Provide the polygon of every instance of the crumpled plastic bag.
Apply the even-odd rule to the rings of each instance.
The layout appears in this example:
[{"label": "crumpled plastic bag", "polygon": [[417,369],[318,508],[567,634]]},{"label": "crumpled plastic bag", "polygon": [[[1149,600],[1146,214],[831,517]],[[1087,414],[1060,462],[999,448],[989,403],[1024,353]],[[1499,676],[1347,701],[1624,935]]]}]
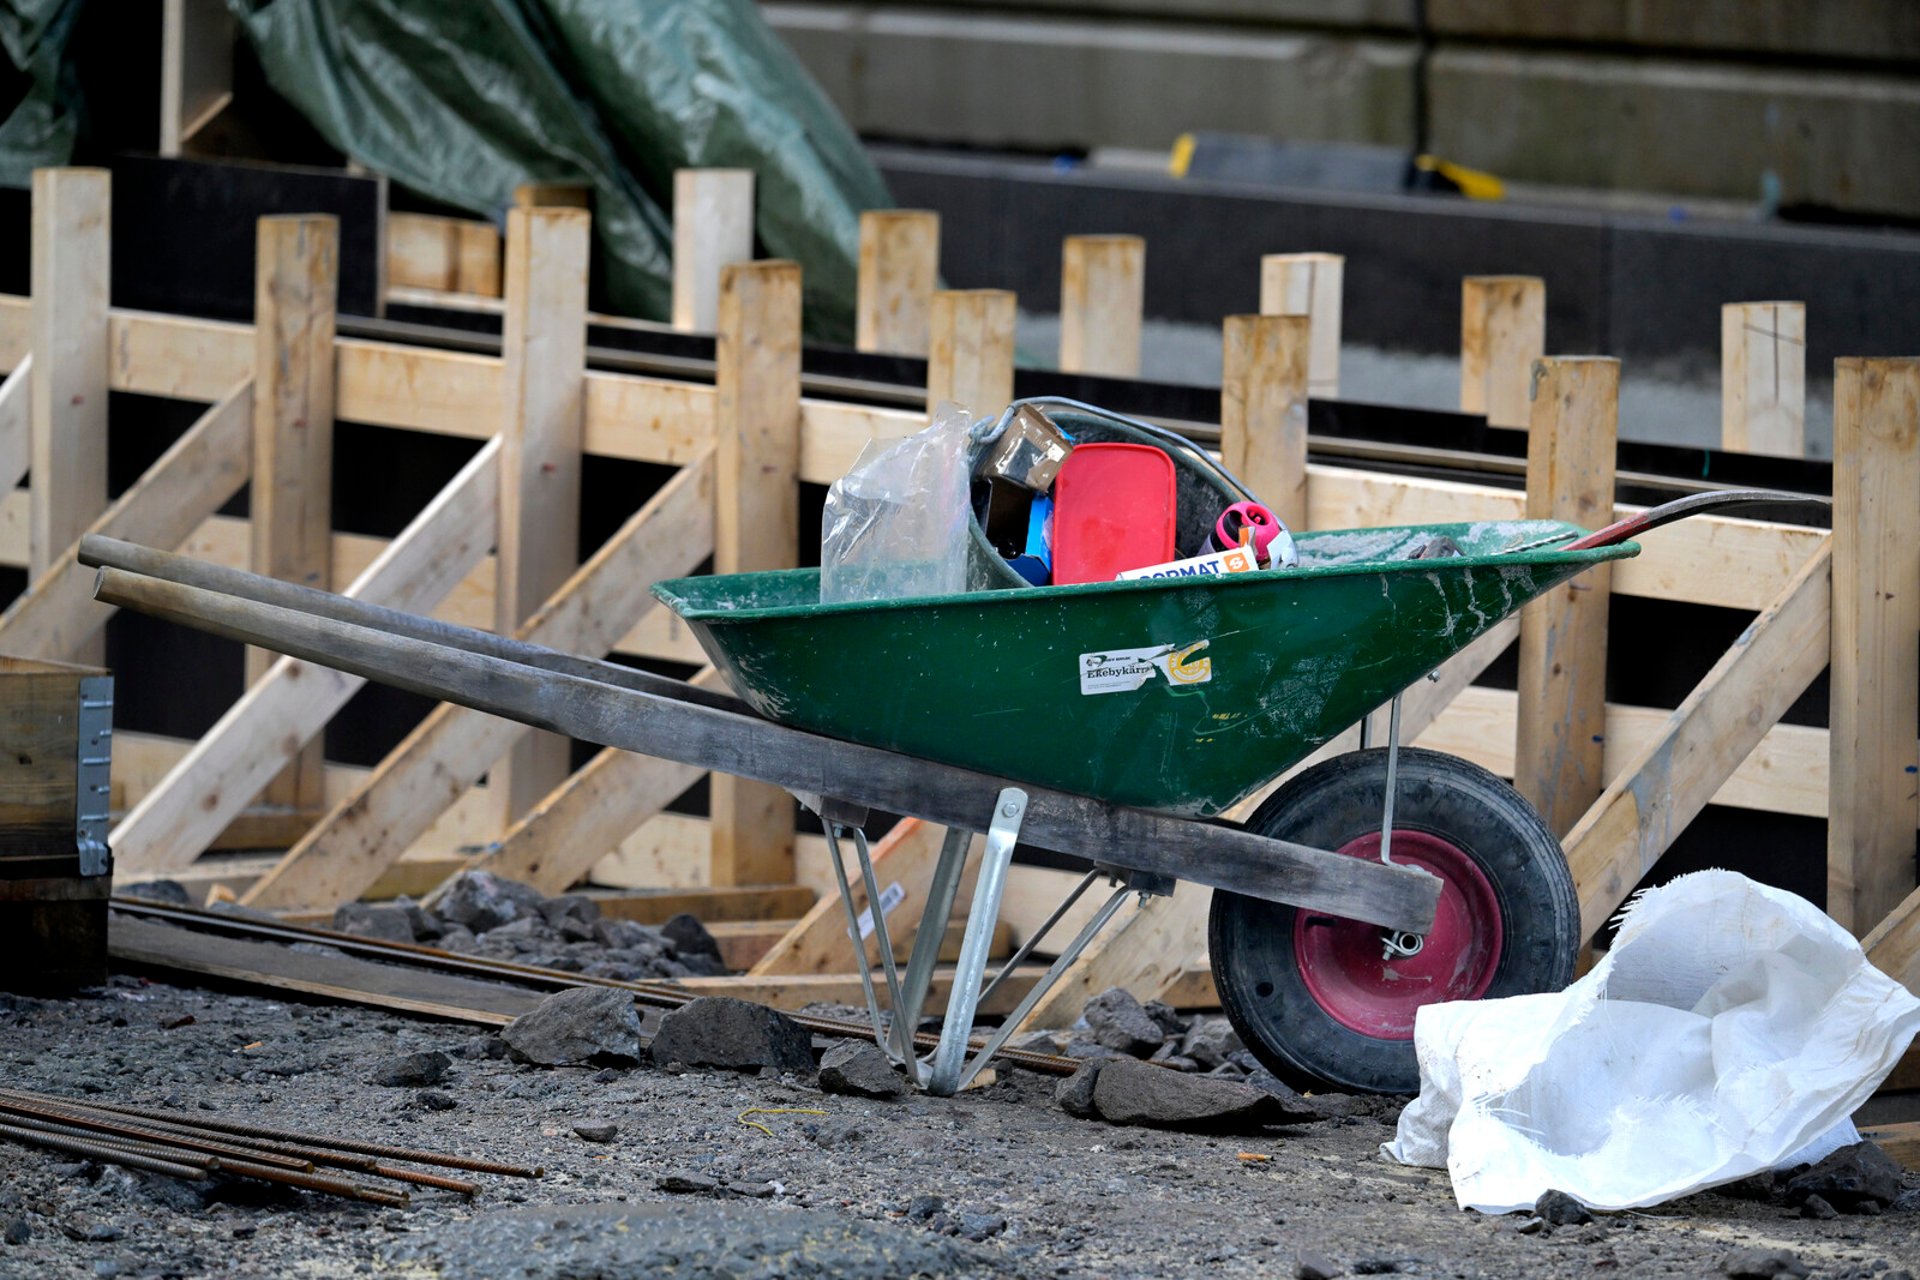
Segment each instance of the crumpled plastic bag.
[{"label": "crumpled plastic bag", "polygon": [[822,511],[821,602],[827,604],[961,593],[978,586],[970,581],[970,417],[963,409],[942,403],[925,430],[903,439],[868,443],[851,470],[830,486]]},{"label": "crumpled plastic bag", "polygon": [[1626,910],[1613,947],[1590,973],[1562,992],[1426,1006],[1414,1024],[1422,1087],[1383,1153],[1403,1163],[1448,1168],[1459,1206],[1497,1214],[1530,1207],[1544,1191],[1558,1188],[1596,1210],[1644,1207],[1790,1163],[1807,1162],[1858,1139],[1849,1117],[1891,1071],[1920,1027],[1920,999],[1868,963],[1856,939],[1804,899],[1723,870],[1685,875],[1638,897]]}]

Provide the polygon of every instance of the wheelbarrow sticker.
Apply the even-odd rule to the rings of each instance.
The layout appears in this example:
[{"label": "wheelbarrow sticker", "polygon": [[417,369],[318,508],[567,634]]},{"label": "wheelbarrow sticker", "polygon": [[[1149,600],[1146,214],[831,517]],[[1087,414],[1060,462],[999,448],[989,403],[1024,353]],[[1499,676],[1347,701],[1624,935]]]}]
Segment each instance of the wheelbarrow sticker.
[{"label": "wheelbarrow sticker", "polygon": [[1195,658],[1191,656],[1209,646],[1210,640],[1202,640],[1183,646],[1167,645],[1085,653],[1079,656],[1081,694],[1088,695],[1135,691],[1151,680],[1157,671],[1175,688],[1207,683],[1213,678],[1211,657]]}]

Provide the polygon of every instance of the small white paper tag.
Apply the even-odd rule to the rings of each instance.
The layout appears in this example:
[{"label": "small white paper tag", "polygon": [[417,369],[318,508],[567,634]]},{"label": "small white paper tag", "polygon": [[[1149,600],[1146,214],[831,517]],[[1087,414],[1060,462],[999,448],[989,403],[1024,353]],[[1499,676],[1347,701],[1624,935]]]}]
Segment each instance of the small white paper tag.
[{"label": "small white paper tag", "polygon": [[[906,896],[903,886],[897,881],[888,884],[882,888],[880,895],[880,907],[883,915],[890,916],[893,910],[899,906]],[[859,915],[859,930],[861,939],[865,940],[873,934],[875,925],[872,909],[870,906]]]},{"label": "small white paper tag", "polygon": [[1209,647],[1210,641],[1202,640],[1185,646],[1163,645],[1141,648],[1107,650],[1079,655],[1080,690],[1083,695],[1133,691],[1152,680],[1156,673],[1163,675],[1171,686],[1185,686],[1211,682],[1211,658],[1193,656]]}]

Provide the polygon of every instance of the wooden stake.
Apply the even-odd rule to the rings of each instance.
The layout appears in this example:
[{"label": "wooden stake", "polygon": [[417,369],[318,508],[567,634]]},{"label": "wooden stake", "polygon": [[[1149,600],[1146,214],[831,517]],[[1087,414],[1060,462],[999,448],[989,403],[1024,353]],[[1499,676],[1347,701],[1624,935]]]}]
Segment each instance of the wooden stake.
[{"label": "wooden stake", "polygon": [[32,180],[31,309],[31,477],[29,561],[30,577],[39,578],[107,506],[108,318],[109,299],[111,178],[104,169],[35,169]]},{"label": "wooden stake", "polygon": [[1827,665],[1832,551],[1824,545],[1715,665],[1566,836],[1565,847],[1581,897],[1583,938],[1590,940],[1736,770],[1771,727]]},{"label": "wooden stake", "polygon": [[1128,235],[1070,236],[1064,241],[1060,325],[1059,367],[1063,372],[1137,378],[1139,372],[1144,293],[1145,239]]},{"label": "wooden stake", "polygon": [[[1602,564],[1538,598],[1522,611],[1515,786],[1538,809],[1556,835],[1565,835],[1603,791],[1604,701],[1610,568]],[[1529,519],[1564,520],[1589,529],[1607,524],[1613,514],[1619,361],[1601,357],[1560,357],[1540,359],[1534,367],[1525,513]]]},{"label": "wooden stake", "polygon": [[[580,485],[584,419],[585,338],[590,216],[581,210],[564,208],[517,208],[509,211],[502,377],[504,412],[501,453],[496,631],[511,635],[578,566]],[[570,770],[570,743],[555,735],[536,732],[523,739],[493,780],[503,828],[556,786]]]},{"label": "wooden stake", "polygon": [[1833,514],[1834,541],[1830,732],[1830,795],[1827,911],[1840,924],[1863,935],[1898,905],[1915,887],[1915,828],[1919,814],[1915,722],[1920,715],[1920,359],[1847,359],[1835,362]]},{"label": "wooden stake", "polygon": [[[722,272],[717,349],[715,573],[730,573],[789,568],[798,564],[798,485],[802,274],[796,262],[772,261],[731,265]],[[787,883],[793,880],[794,814],[792,798],[781,788],[716,774],[711,785],[712,844],[710,884],[723,885]]]},{"label": "wooden stake", "polygon": [[1533,362],[1545,354],[1546,293],[1543,279],[1526,276],[1468,276],[1462,282],[1461,412],[1484,415],[1490,425],[1526,429],[1530,418],[1530,387]]},{"label": "wooden stake", "polygon": [[1013,399],[1013,364],[1016,294],[1001,290],[938,291],[933,298],[930,319],[928,383],[928,412],[948,401],[966,410],[977,420],[997,415]]},{"label": "wooden stake", "polygon": [[[250,490],[251,567],[254,572],[320,589],[331,586],[331,485],[333,457],[335,367],[333,350],[338,269],[338,221],[329,215],[262,217],[257,226],[252,484]],[[324,792],[322,743],[316,738],[268,788],[263,798],[269,804],[305,809],[320,807]],[[260,679],[280,655],[251,648],[246,653],[246,678],[249,685]]]},{"label": "wooden stake", "polygon": [[673,223],[673,276],[671,323],[676,330],[713,333],[718,325],[721,272],[726,266],[752,260],[754,235],[754,174],[748,169],[682,169],[675,173]]},{"label": "wooden stake", "polygon": [[1798,302],[1725,303],[1722,308],[1722,447],[1726,450],[1800,457],[1804,455],[1805,379],[1805,304]]},{"label": "wooden stake", "polygon": [[1225,321],[1222,393],[1222,460],[1291,530],[1305,529],[1307,513],[1307,415],[1310,320],[1304,315],[1229,316]]},{"label": "wooden stake", "polygon": [[871,210],[861,213],[856,311],[856,348],[864,352],[924,356],[928,352],[930,303],[938,287],[939,213],[917,210]]},{"label": "wooden stake", "polygon": [[1309,365],[1309,390],[1314,397],[1336,397],[1339,392],[1339,374],[1344,256],[1324,253],[1266,255],[1262,259],[1260,312],[1264,315],[1306,315],[1313,321]]}]

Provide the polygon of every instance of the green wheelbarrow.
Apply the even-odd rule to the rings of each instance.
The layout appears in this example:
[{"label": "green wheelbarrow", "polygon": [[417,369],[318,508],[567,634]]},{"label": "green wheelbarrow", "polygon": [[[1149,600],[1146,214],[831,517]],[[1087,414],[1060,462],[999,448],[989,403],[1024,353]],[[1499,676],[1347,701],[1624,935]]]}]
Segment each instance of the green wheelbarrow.
[{"label": "green wheelbarrow", "polygon": [[[1697,510],[1800,501],[1795,495],[1745,492],[1696,494],[1593,534],[1556,522],[1498,522],[1300,534],[1297,568],[1219,577],[984,591],[962,595],[822,606],[813,569],[659,582],[654,592],[688,622],[739,696],[93,535],[81,540],[80,561],[99,567],[100,600],[561,734],[783,786],[823,821],[854,939],[876,934],[893,1022],[883,1020],[871,971],[859,966],[877,1039],[931,1092],[950,1095],[971,1080],[1130,894],[1166,894],[1182,878],[1213,887],[1210,958],[1223,1005],[1250,1048],[1279,1075],[1303,1083],[1399,1092],[1416,1086],[1412,1016],[1428,1002],[1552,989],[1570,979],[1579,935],[1574,885],[1555,837],[1507,784],[1466,761],[1398,746],[1398,694],[1527,601],[1593,565],[1638,553],[1631,534]],[[856,915],[841,844],[852,841],[868,903],[882,903],[863,828],[870,811],[916,816],[949,828],[905,973],[896,969],[884,909]],[[1042,929],[984,986],[987,954],[1017,841],[1080,858],[1091,867]],[[1115,887],[1011,1015],[970,1056],[974,1012],[1086,891],[1103,878]],[[939,1044],[928,1062],[915,1060],[912,1039],[975,832],[985,833],[985,851]],[[1339,756],[1288,780],[1241,826],[1218,817],[1385,702],[1397,711],[1387,745]]]}]

